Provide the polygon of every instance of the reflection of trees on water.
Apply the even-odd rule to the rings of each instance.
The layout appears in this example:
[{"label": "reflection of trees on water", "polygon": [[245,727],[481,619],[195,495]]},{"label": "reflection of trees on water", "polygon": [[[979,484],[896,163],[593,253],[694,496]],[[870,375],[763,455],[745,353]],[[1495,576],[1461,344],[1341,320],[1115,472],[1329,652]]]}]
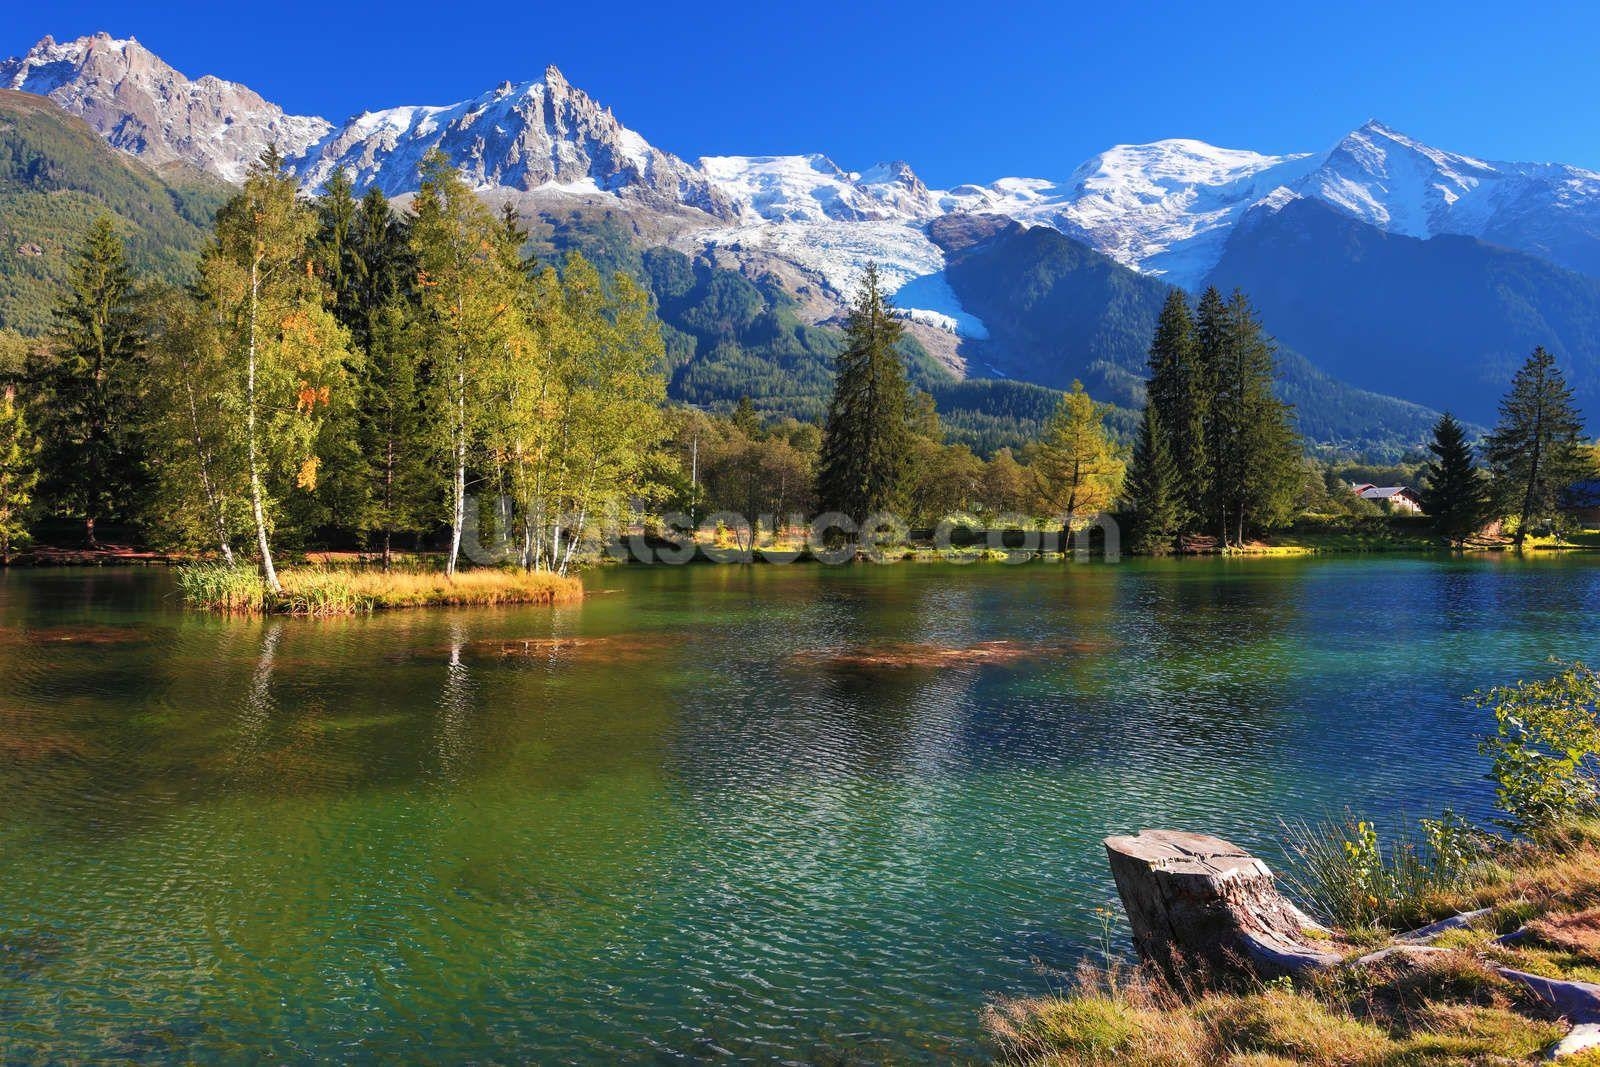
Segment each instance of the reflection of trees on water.
[{"label": "reflection of trees on water", "polygon": [[261,632],[259,649],[249,681],[242,695],[235,720],[233,756],[236,765],[244,766],[252,763],[263,750],[270,733],[276,702],[273,691],[274,678],[284,623],[275,619],[267,622]]},{"label": "reflection of trees on water", "polygon": [[440,712],[435,747],[438,774],[442,781],[452,783],[459,781],[465,772],[472,753],[472,725],[476,703],[477,687],[463,655],[469,644],[468,628],[460,622],[452,622],[449,627],[449,642],[445,677],[438,702]]}]

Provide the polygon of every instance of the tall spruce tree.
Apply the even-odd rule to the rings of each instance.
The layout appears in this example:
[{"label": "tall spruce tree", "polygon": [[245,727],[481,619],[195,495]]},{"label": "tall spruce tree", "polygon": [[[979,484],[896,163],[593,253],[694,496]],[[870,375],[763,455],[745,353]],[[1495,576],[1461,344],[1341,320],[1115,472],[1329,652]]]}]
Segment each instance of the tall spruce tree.
[{"label": "tall spruce tree", "polygon": [[1152,404],[1147,404],[1125,482],[1123,498],[1131,512],[1132,529],[1131,548],[1138,553],[1158,555],[1172,551],[1182,530],[1184,484],[1159,409]]},{"label": "tall spruce tree", "polygon": [[1561,492],[1586,473],[1582,420],[1563,374],[1552,357],[1542,346],[1536,348],[1514,378],[1510,390],[1501,401],[1498,424],[1486,443],[1486,454],[1498,505],[1516,518],[1515,547],[1521,552],[1532,523],[1555,514]]},{"label": "tall spruce tree", "polygon": [[368,352],[361,384],[359,435],[371,491],[367,523],[379,540],[384,571],[392,567],[394,535],[428,525],[436,508],[429,506],[440,496],[435,451],[425,416],[425,388],[420,369],[420,329],[409,305],[395,299],[382,309],[368,331]]},{"label": "tall spruce tree", "polygon": [[351,294],[343,304],[353,312],[343,321],[357,347],[366,350],[376,320],[386,316],[388,308],[397,303],[414,305],[417,297],[415,289],[416,267],[404,219],[396,215],[388,199],[380,189],[374,186],[367,190],[357,209],[350,237],[352,254],[347,285]]},{"label": "tall spruce tree", "polygon": [[28,519],[33,490],[38,478],[36,459],[37,447],[28,429],[24,409],[18,402],[15,385],[0,386],[0,564],[8,563],[13,547],[25,539],[28,532]]},{"label": "tall spruce tree", "polygon": [[1489,485],[1475,465],[1472,448],[1467,441],[1465,428],[1447,411],[1434,426],[1433,439],[1427,447],[1433,458],[1424,467],[1422,483],[1422,502],[1425,513],[1430,516],[1439,535],[1458,547],[1481,527],[1490,511]]},{"label": "tall spruce tree", "polygon": [[1202,358],[1214,384],[1208,422],[1209,517],[1224,545],[1240,545],[1252,528],[1275,525],[1289,517],[1301,476],[1301,444],[1290,422],[1291,408],[1274,394],[1275,365],[1272,347],[1248,298],[1238,290],[1225,304],[1212,288],[1202,298],[1196,331]]},{"label": "tall spruce tree", "polygon": [[869,265],[847,321],[845,349],[837,356],[834,388],[827,415],[819,468],[817,493],[822,510],[842,513],[858,523],[891,505],[903,478],[909,442],[907,419],[908,388],[904,364],[897,347],[904,329],[882,292],[876,264]]},{"label": "tall spruce tree", "polygon": [[[412,480],[396,473],[410,468],[411,457],[427,451],[423,440],[398,440],[396,432],[425,433],[425,427],[401,414],[406,403],[417,403],[417,376],[409,341],[397,348],[395,339],[409,336],[395,315],[415,317],[414,293],[406,275],[414,271],[403,228],[382,192],[374,187],[357,203],[348,178],[341,169],[329,178],[317,203],[319,267],[328,281],[328,307],[352,338],[345,370],[356,387],[328,407],[316,451],[322,460],[317,492],[301,515],[301,522],[380,536],[386,567],[390,564],[397,520],[416,511],[404,505],[405,487]],[[379,332],[386,332],[386,351],[377,352]],[[400,374],[404,380],[389,382],[385,375]]]},{"label": "tall spruce tree", "polygon": [[1181,529],[1189,527],[1203,512],[1207,486],[1206,427],[1211,387],[1196,341],[1194,320],[1186,296],[1180,289],[1170,290],[1160,315],[1149,352],[1150,379],[1147,388],[1147,408],[1156,411],[1179,481],[1173,502]]},{"label": "tall spruce tree", "polygon": [[48,399],[41,422],[46,477],[42,492],[53,511],[82,518],[87,544],[96,547],[96,522],[132,515],[145,482],[143,451],[138,432],[139,393],[145,328],[137,306],[135,279],[126,261],[123,243],[109,216],[96,217],[69,265],[68,289],[55,311],[53,357],[40,382]]},{"label": "tall spruce tree", "polygon": [[[357,262],[356,226],[359,207],[353,196],[353,185],[343,167],[336,169],[325,183],[323,192],[315,203],[318,226],[315,240],[321,274],[326,282],[329,306],[342,325],[353,333],[356,322],[362,318],[359,301],[360,293],[355,283],[360,271]],[[364,344],[356,347],[364,350]]]}]

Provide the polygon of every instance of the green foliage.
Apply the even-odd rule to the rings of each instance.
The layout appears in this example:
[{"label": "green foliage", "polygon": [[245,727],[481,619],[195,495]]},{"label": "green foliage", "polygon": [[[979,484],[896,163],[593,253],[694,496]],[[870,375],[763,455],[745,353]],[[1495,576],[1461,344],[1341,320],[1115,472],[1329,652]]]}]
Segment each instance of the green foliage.
[{"label": "green foliage", "polygon": [[353,197],[348,179],[341,170],[331,177],[316,205],[318,228],[314,242],[320,275],[327,281],[328,309],[351,336],[350,355],[344,368],[354,387],[333,398],[324,417],[317,449],[321,467],[316,492],[302,497],[296,524],[376,534],[388,566],[395,532],[424,524],[428,501],[444,497],[430,467],[437,445],[424,417],[426,397],[419,368],[421,353],[415,265],[403,220],[397,218],[384,194],[374,186],[358,203]]},{"label": "green foliage", "polygon": [[1165,303],[1150,346],[1148,402],[1139,447],[1142,458],[1131,503],[1137,512],[1142,502],[1154,525],[1137,537],[1143,551],[1166,542],[1171,532],[1216,532],[1222,544],[1241,544],[1249,531],[1286,524],[1305,493],[1307,475],[1299,439],[1291,423],[1292,409],[1274,394],[1275,363],[1272,346],[1247,298],[1238,291],[1227,301],[1214,289],[1206,290],[1193,317],[1182,295],[1174,293]]},{"label": "green foliage", "polygon": [[1401,834],[1385,845],[1373,824],[1347,815],[1341,819],[1305,820],[1282,824],[1290,865],[1288,880],[1304,898],[1329,919],[1342,925],[1408,927],[1428,919],[1431,899],[1469,885],[1494,847],[1495,839],[1475,829],[1448,809],[1440,818],[1420,820],[1416,834]]},{"label": "green foliage", "polygon": [[1273,392],[1275,369],[1272,347],[1251,304],[1238,290],[1225,304],[1213,288],[1202,295],[1196,323],[1196,340],[1201,364],[1213,388],[1208,407],[1206,457],[1209,484],[1207,523],[1218,530],[1224,543],[1241,543],[1249,529],[1280,525],[1289,519],[1299,479],[1301,445],[1291,423],[1292,412]]},{"label": "green foliage", "polygon": [[727,419],[686,409],[678,413],[671,448],[679,456],[693,452],[699,491],[680,501],[698,520],[722,512],[742,516],[752,527],[733,530],[746,549],[765,529],[770,535],[796,515],[808,522],[815,507],[814,487],[816,462],[820,439],[813,428],[790,420],[766,427],[750,417]]},{"label": "green foliage", "polygon": [[1515,545],[1520,550],[1534,522],[1555,517],[1561,492],[1588,472],[1582,421],[1569,386],[1554,359],[1543,347],[1536,348],[1514,378],[1511,388],[1501,402],[1499,422],[1486,442],[1485,450],[1498,504],[1515,518]]},{"label": "green foliage", "polygon": [[52,326],[51,309],[68,278],[73,249],[80,246],[89,222],[106,215],[126,244],[129,263],[139,272],[172,281],[185,280],[193,271],[193,256],[202,247],[213,213],[227,197],[227,189],[197,174],[187,177],[175,171],[164,177],[110,147],[84,122],[68,115],[47,99],[16,91],[0,89],[0,326],[39,335]]},{"label": "green foliage", "polygon": [[251,167],[241,192],[218,212],[215,239],[202,258],[197,286],[206,321],[215,325],[228,372],[221,381],[222,408],[243,422],[244,449],[252,522],[264,578],[274,593],[279,592],[269,541],[280,502],[286,494],[316,488],[320,461],[314,450],[322,419],[334,394],[347,389],[348,335],[326,309],[323,284],[314,271],[316,216],[298,197],[295,180],[283,171],[281,158],[271,148]]},{"label": "green foliage", "polygon": [[909,430],[907,420],[907,382],[898,343],[904,330],[882,294],[875,266],[869,266],[848,321],[846,346],[839,356],[823,441],[818,477],[818,499],[822,510],[839,512],[859,522],[891,505],[904,477]]},{"label": "green foliage", "polygon": [[528,482],[537,489],[529,498],[530,515],[539,527],[525,553],[524,562],[565,574],[588,524],[607,512],[619,517],[636,497],[652,495],[656,489],[648,479],[666,429],[661,409],[666,387],[660,372],[665,350],[649,293],[626,275],[614,275],[608,288],[593,265],[576,253],[570,255],[558,282],[550,270],[542,275],[546,291],[560,298],[546,301],[547,310],[560,309],[562,321],[540,347],[555,354],[545,369],[543,397],[553,415],[538,428],[545,439],[532,450]]},{"label": "green foliage", "polygon": [[968,447],[958,444],[946,444],[926,436],[915,436],[911,444],[909,462],[900,493],[901,510],[911,524],[933,527],[946,518],[988,509],[984,500],[986,466]]},{"label": "green foliage", "polygon": [[159,521],[148,524],[159,544],[215,550],[230,566],[234,561],[232,541],[248,520],[242,505],[249,494],[243,428],[231,408],[236,386],[231,353],[224,344],[224,333],[203,303],[183,291],[167,290],[145,303],[151,341],[146,351],[143,426],[157,492],[150,506]]},{"label": "green foliage", "polygon": [[433,361],[436,386],[430,407],[449,465],[450,489],[441,518],[450,523],[451,537],[446,572],[453,575],[457,569],[466,520],[466,491],[469,460],[480,433],[495,428],[498,373],[530,346],[526,322],[511,312],[517,303],[518,269],[503,230],[440,150],[434,149],[423,162],[421,187],[413,204],[409,239],[418,265],[421,342]]},{"label": "green foliage", "polygon": [[1128,471],[1123,498],[1132,513],[1133,526],[1130,547],[1136,553],[1159,555],[1172,551],[1183,525],[1183,481],[1157,407],[1152,403],[1146,410]]},{"label": "green foliage", "polygon": [[1467,441],[1464,427],[1449,413],[1445,413],[1436,426],[1429,450],[1433,457],[1424,470],[1422,488],[1422,508],[1431,517],[1440,536],[1457,545],[1478,531],[1490,513],[1489,485],[1476,467],[1471,447]]},{"label": "green foliage", "polygon": [[1473,700],[1481,708],[1493,709],[1497,732],[1480,743],[1481,752],[1493,758],[1491,773],[1501,808],[1510,816],[1509,825],[1520,831],[1539,831],[1594,812],[1597,798],[1595,768],[1600,756],[1600,722],[1596,722],[1600,699],[1600,675],[1580,663],[1572,663],[1550,678],[1496,687],[1474,695]]},{"label": "green foliage", "polygon": [[42,495],[53,513],[81,518],[86,524],[87,541],[94,546],[96,520],[125,520],[137,514],[146,480],[139,422],[143,382],[144,314],[137,306],[134,277],[112,220],[103,214],[93,222],[81,246],[70,258],[67,289],[56,306],[49,355],[38,376],[43,397],[41,429],[46,477]]},{"label": "green foliage", "polygon": [[[1004,379],[969,378],[956,381],[937,381],[920,383],[933,398],[949,443],[966,445],[980,456],[991,456],[1003,449],[1017,450],[1041,438],[1061,399],[1062,391],[1030,383]],[[1108,431],[1115,436],[1125,434],[1132,424],[1127,409],[1117,409],[1105,405]]]},{"label": "green foliage", "polygon": [[426,385],[422,365],[421,332],[411,306],[395,300],[379,310],[368,332],[367,357],[363,365],[357,432],[367,487],[362,527],[378,533],[386,567],[390,563],[395,534],[425,528],[445,491],[438,466],[436,442],[426,423]]},{"label": "green foliage", "polygon": [[[1174,505],[1181,526],[1205,514],[1208,489],[1206,473],[1208,469],[1207,428],[1214,388],[1213,368],[1204,363],[1195,339],[1195,327],[1187,299],[1180,290],[1171,290],[1163,307],[1150,345],[1146,424],[1152,411],[1167,437],[1171,459],[1179,480]],[[1215,296],[1214,290],[1207,295],[1208,300]]]},{"label": "green foliage", "polygon": [[0,387],[0,562],[8,561],[13,548],[26,541],[28,533],[27,521],[31,507],[33,490],[38,478],[36,459],[37,447],[29,431],[23,407],[18,403],[15,386]]}]

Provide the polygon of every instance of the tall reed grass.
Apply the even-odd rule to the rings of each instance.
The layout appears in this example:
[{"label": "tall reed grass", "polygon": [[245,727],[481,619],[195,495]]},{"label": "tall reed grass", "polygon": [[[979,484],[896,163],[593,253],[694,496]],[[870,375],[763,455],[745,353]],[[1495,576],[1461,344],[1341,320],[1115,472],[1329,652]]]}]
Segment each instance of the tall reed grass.
[{"label": "tall reed grass", "polygon": [[298,567],[279,570],[282,595],[272,594],[255,571],[212,563],[195,563],[179,569],[178,582],[183,598],[189,605],[219,612],[281,614],[313,617],[356,614],[382,610],[434,606],[484,606],[518,604],[547,604],[580,600],[584,594],[579,579],[546,573],[488,569],[458,572],[452,579],[439,571],[382,571],[374,569],[335,567]]},{"label": "tall reed grass", "polygon": [[1424,922],[1443,898],[1473,882],[1489,862],[1501,840],[1474,828],[1448,811],[1441,818],[1420,820],[1415,831],[1403,830],[1384,840],[1371,823],[1351,817],[1288,821],[1281,824],[1289,863],[1286,880],[1312,908],[1340,925],[1404,928]]}]

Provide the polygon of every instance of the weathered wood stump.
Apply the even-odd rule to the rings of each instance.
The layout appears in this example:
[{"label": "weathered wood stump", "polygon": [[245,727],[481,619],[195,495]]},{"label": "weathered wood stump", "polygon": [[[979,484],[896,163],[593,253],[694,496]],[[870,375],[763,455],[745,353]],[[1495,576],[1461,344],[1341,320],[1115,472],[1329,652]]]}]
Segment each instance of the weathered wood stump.
[{"label": "weathered wood stump", "polygon": [[1271,870],[1261,861],[1228,842],[1209,835],[1147,829],[1136,836],[1112,836],[1105,840],[1110,866],[1133,932],[1135,946],[1143,958],[1169,969],[1180,963],[1200,964],[1216,972],[1251,970],[1264,976],[1295,975],[1330,968],[1341,962],[1338,954],[1308,941],[1306,931],[1322,929],[1276,890]]}]

